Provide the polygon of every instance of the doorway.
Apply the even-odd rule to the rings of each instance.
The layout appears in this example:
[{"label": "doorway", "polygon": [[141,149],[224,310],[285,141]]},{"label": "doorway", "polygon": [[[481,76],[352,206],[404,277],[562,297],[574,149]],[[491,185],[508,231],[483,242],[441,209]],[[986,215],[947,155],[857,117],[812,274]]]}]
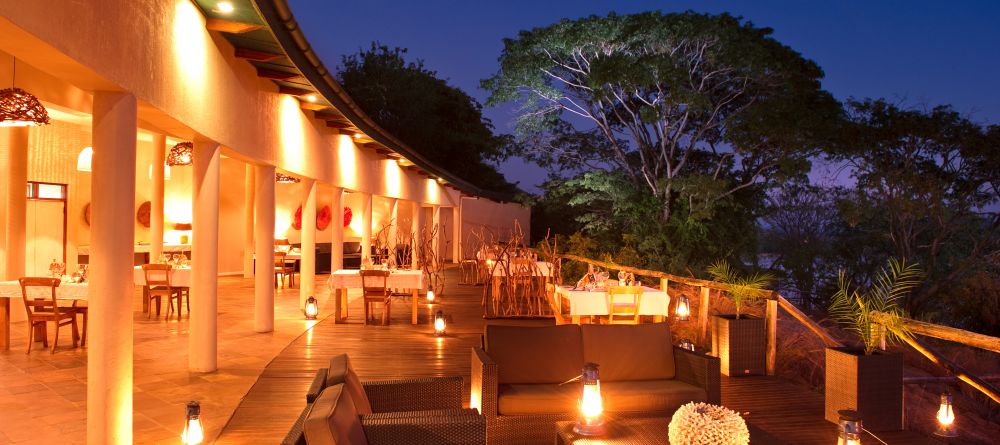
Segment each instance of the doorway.
[{"label": "doorway", "polygon": [[67,219],[66,211],[67,207],[67,185],[50,183],[34,182],[28,182],[27,190],[26,223],[26,258],[25,271],[27,276],[49,276],[49,265],[54,261],[66,263]]}]

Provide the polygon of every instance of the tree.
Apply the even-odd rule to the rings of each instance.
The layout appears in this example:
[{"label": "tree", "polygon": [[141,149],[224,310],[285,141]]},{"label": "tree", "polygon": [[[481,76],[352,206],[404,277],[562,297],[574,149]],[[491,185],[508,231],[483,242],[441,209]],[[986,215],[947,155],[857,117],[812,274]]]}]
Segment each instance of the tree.
[{"label": "tree", "polygon": [[438,78],[435,71],[427,69],[421,60],[407,62],[405,58],[407,49],[389,47],[373,42],[369,49],[343,56],[337,75],[338,79],[354,100],[381,126],[435,164],[478,186],[491,190],[509,193],[518,193],[517,186],[508,182],[489,162],[500,160],[512,138],[508,136],[496,136],[490,121],[482,116],[481,105],[466,93]]},{"label": "tree", "polygon": [[[660,221],[665,223],[680,209],[687,211],[681,219],[758,184],[773,184],[808,170],[808,156],[815,152],[826,122],[835,121],[840,112],[837,102],[820,89],[821,68],[769,37],[772,31],[728,15],[648,12],[640,14],[564,20],[551,26],[521,32],[516,39],[505,39],[498,73],[481,83],[490,93],[489,106],[516,100],[522,105],[516,128],[525,148],[518,153],[543,164],[564,169],[614,172],[634,186],[642,188],[657,201]],[[600,136],[601,144],[580,142]]]}]

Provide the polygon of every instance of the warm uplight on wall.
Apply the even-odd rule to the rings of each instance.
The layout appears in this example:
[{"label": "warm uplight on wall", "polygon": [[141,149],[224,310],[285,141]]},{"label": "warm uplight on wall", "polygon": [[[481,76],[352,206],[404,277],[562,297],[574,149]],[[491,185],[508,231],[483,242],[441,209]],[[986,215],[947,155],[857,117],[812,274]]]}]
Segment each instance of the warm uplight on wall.
[{"label": "warm uplight on wall", "polygon": [[200,404],[196,401],[189,401],[186,406],[186,416],[184,428],[181,438],[183,443],[189,445],[201,444],[204,440],[204,433],[202,423],[200,419]]},{"label": "warm uplight on wall", "polygon": [[78,156],[77,170],[81,172],[92,172],[92,159],[93,151],[92,147],[88,146],[83,149]]},{"label": "warm uplight on wall", "polygon": [[204,98],[207,84],[211,79],[206,76],[210,43],[210,38],[205,28],[205,19],[198,7],[188,0],[176,2],[171,32],[173,52],[173,60],[169,63],[183,82],[184,96],[191,98]]},{"label": "warm uplight on wall", "polygon": [[232,13],[235,9],[232,3],[228,1],[222,1],[217,3],[215,11],[225,14]]}]

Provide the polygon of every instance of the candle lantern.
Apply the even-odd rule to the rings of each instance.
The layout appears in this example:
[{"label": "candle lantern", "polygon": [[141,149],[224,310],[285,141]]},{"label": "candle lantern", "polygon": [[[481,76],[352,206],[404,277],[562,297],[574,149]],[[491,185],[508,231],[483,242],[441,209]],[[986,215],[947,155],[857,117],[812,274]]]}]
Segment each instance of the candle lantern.
[{"label": "candle lantern", "polygon": [[442,311],[438,310],[434,316],[434,332],[436,336],[441,336],[445,335],[446,326],[446,322],[445,317]]},{"label": "candle lantern", "polygon": [[943,437],[957,437],[958,435],[955,426],[955,416],[953,408],[953,396],[949,393],[943,393],[941,395],[939,408],[937,414],[938,427],[934,434]]},{"label": "candle lantern", "polygon": [[839,417],[838,426],[838,438],[837,445],[861,445],[861,437],[863,426],[859,415],[856,411],[850,410],[838,410]]},{"label": "candle lantern", "polygon": [[435,301],[435,295],[432,289],[427,291],[426,298],[428,302],[428,303],[433,304]]},{"label": "candle lantern", "polygon": [[600,391],[600,387],[598,365],[594,363],[585,363],[580,379],[582,384],[581,409],[581,417],[573,429],[575,433],[587,436],[595,436],[604,434],[606,430],[603,417],[603,405]]},{"label": "candle lantern", "polygon": [[689,321],[690,317],[690,305],[689,300],[685,295],[681,295],[678,300],[675,310],[675,317],[677,321]]},{"label": "candle lantern", "polygon": [[305,318],[308,320],[316,320],[318,313],[318,301],[313,296],[309,296],[306,301],[304,309]]},{"label": "candle lantern", "polygon": [[186,407],[186,417],[184,429],[181,437],[184,444],[190,445],[201,444],[204,439],[204,435],[202,423],[200,419],[200,404],[196,401],[189,401]]}]

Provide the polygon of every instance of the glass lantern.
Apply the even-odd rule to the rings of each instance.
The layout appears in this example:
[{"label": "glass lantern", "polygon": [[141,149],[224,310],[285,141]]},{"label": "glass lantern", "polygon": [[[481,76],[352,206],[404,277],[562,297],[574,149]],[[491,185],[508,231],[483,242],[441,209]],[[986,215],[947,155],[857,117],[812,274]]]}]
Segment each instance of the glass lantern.
[{"label": "glass lantern", "polygon": [[838,410],[839,417],[838,426],[838,438],[837,445],[861,445],[861,436],[863,428],[861,419],[857,412],[852,410]]},{"label": "glass lantern", "polygon": [[309,296],[306,301],[304,309],[305,318],[308,320],[316,320],[318,313],[318,301],[313,296]]},{"label": "glass lantern", "polygon": [[936,418],[938,422],[938,427],[934,434],[941,437],[958,437],[955,421],[955,416],[953,406],[953,396],[949,393],[943,393],[941,395],[939,408],[937,412]]},{"label": "glass lantern", "polygon": [[689,300],[686,296],[682,295],[678,298],[677,304],[675,310],[675,317],[677,321],[689,321],[690,317],[690,305]]},{"label": "glass lantern", "polygon": [[588,436],[596,436],[604,434],[606,430],[603,417],[603,406],[600,388],[598,365],[594,363],[586,363],[583,368],[581,376],[582,392],[580,404],[581,410],[581,416],[573,430],[577,434]]},{"label": "glass lantern", "polygon": [[203,425],[200,419],[200,404],[196,401],[189,401],[186,407],[186,417],[184,429],[181,437],[184,444],[191,445],[201,444],[204,439]]},{"label": "glass lantern", "polygon": [[442,310],[438,310],[434,316],[434,330],[435,336],[441,337],[445,335],[446,329],[446,322],[445,317]]}]

